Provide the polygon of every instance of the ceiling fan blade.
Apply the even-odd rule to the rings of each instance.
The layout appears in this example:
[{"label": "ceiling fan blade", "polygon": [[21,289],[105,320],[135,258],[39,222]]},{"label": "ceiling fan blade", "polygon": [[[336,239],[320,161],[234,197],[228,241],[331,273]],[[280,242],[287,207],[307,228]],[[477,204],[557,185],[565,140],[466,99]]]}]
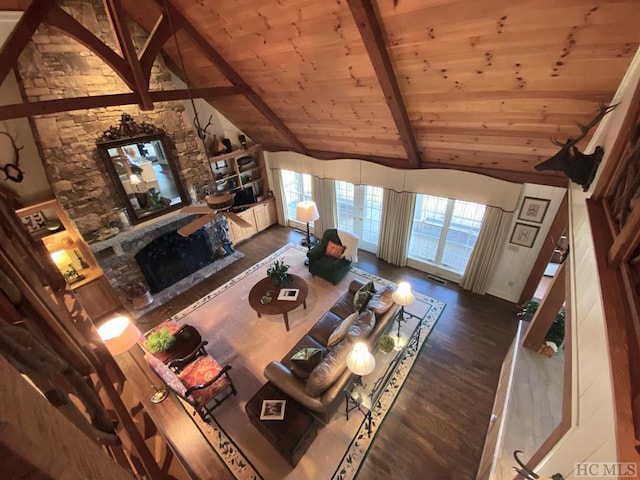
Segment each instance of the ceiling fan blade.
[{"label": "ceiling fan blade", "polygon": [[227,220],[231,221],[241,228],[248,228],[252,227],[252,224],[248,222],[239,216],[235,214],[230,212],[227,212],[223,214],[229,219]]},{"label": "ceiling fan blade", "polygon": [[209,210],[208,214],[201,217],[181,228],[177,231],[181,236],[186,237],[195,232],[216,218],[216,214]]},{"label": "ceiling fan blade", "polygon": [[190,214],[207,214],[211,212],[210,208],[206,206],[184,206],[180,211],[181,213]]}]

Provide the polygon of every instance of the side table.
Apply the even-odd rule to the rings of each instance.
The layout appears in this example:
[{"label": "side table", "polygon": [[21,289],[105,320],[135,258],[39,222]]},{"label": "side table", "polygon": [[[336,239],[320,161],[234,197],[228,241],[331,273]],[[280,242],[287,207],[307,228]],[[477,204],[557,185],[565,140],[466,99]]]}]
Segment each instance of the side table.
[{"label": "side table", "polygon": [[176,359],[183,358],[187,356],[197,348],[201,341],[201,336],[197,330],[191,325],[184,325],[175,333],[176,340],[172,347],[165,351],[152,354],[164,363],[167,364]]},{"label": "side table", "polygon": [[[385,353],[378,351],[375,354],[376,368],[368,375],[361,377],[361,381],[351,381],[344,390],[345,396],[345,410],[347,422],[349,418],[349,413],[355,409],[359,410],[365,418],[368,436],[371,437],[372,423],[372,412],[378,403],[390,379],[405,355],[407,351],[417,350],[422,328],[421,319],[413,314],[404,313],[418,320],[417,324],[408,336],[402,335],[402,343],[389,353]],[[404,321],[397,313],[395,320],[399,322]],[[392,322],[389,328],[393,328]]]}]

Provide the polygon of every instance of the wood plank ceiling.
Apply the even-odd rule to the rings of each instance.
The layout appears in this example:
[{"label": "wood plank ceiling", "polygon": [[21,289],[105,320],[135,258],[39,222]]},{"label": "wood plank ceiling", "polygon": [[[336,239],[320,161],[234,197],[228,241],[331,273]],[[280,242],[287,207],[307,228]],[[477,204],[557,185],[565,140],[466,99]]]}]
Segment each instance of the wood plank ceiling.
[{"label": "wood plank ceiling", "polygon": [[[586,123],[596,114],[599,104],[610,102],[640,43],[640,6],[637,0],[377,0],[338,0],[326,3],[315,0],[198,0],[168,0],[175,29],[190,85],[194,87],[242,87],[242,94],[206,98],[210,103],[257,142],[272,148],[299,151],[321,158],[363,158],[400,168],[450,168],[478,172],[510,180],[566,186],[564,176],[558,172],[536,172],[533,167],[558,151],[549,138],[564,140],[579,133],[575,121]],[[166,0],[119,0],[128,16],[148,31],[153,30]],[[181,64],[173,37],[162,46],[177,67]]]}]

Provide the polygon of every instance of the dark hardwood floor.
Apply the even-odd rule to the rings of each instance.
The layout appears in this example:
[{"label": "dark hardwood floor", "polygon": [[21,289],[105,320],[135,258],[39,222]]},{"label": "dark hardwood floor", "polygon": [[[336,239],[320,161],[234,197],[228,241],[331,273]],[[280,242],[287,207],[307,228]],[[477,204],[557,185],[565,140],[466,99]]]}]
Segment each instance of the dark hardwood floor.
[{"label": "dark hardwood floor", "polygon": [[[445,302],[447,306],[423,348],[413,370],[380,430],[359,474],[360,479],[474,479],[480,459],[502,362],[516,331],[518,310],[514,304],[488,295],[482,296],[464,291],[455,284],[440,285],[427,279],[425,273],[409,268],[399,268],[377,259],[374,255],[360,251],[358,267],[395,282],[406,280],[410,282],[414,290]],[[275,226],[237,246],[245,257],[142,318],[143,330],[165,320],[232,278],[288,242],[298,242],[302,234],[288,228]]]}]

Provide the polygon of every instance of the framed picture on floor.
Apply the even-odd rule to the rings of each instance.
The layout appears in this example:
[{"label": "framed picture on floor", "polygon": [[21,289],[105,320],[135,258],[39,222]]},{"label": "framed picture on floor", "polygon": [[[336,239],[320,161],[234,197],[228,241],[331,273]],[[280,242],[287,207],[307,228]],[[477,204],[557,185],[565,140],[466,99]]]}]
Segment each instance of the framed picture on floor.
[{"label": "framed picture on floor", "polygon": [[511,236],[510,243],[530,248],[534,245],[537,235],[539,231],[539,227],[537,226],[520,223],[516,223]]},{"label": "framed picture on floor", "polygon": [[518,218],[520,220],[536,223],[542,223],[549,205],[550,201],[549,199],[545,199],[530,197],[525,197],[522,204]]}]

